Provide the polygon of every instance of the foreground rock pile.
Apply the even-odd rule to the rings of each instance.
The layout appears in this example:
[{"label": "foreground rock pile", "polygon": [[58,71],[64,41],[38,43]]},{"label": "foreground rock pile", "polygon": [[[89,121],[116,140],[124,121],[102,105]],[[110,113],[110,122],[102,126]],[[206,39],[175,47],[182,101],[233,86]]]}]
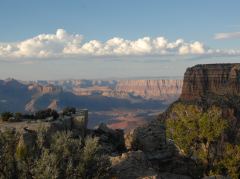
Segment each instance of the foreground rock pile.
[{"label": "foreground rock pile", "polygon": [[111,171],[112,175],[118,178],[125,178],[127,175],[127,178],[142,178],[146,177],[159,178],[190,178],[194,176],[196,172],[195,169],[194,162],[181,156],[178,150],[172,142],[166,140],[165,128],[162,121],[155,120],[147,125],[136,129],[125,135],[125,143],[127,151],[118,156],[111,157],[112,167]]}]

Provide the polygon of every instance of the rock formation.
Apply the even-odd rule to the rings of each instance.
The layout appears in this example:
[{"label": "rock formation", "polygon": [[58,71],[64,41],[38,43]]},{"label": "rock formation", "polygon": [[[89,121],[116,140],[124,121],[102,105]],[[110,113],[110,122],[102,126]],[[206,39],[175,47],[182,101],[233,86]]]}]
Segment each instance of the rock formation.
[{"label": "rock formation", "polygon": [[[158,178],[190,178],[195,175],[196,171],[196,166],[192,160],[183,157],[180,153],[176,147],[172,142],[167,140],[165,132],[166,132],[164,122],[160,120],[155,120],[142,127],[138,127],[129,133],[125,135],[125,144],[128,151],[127,153],[124,153],[120,156],[112,158],[113,162],[113,169],[117,174],[118,172],[121,179],[121,175],[132,175],[131,171],[123,168],[132,167],[133,175],[137,170],[142,171],[145,166],[144,173],[138,172],[139,178],[144,178],[143,176],[153,177]],[[139,160],[139,164],[135,164],[137,159]],[[129,155],[129,158],[125,157]]]},{"label": "rock formation", "polygon": [[133,131],[130,132],[130,134],[126,134],[125,141],[126,145],[129,150],[133,150],[135,151],[140,150],[144,152],[147,156],[148,159],[164,159],[168,158],[172,156],[174,151],[171,145],[168,144],[166,140],[165,127],[163,123],[159,121],[155,120],[154,120],[147,125],[142,127],[137,128]]},{"label": "rock formation", "polygon": [[123,153],[123,154],[119,156],[111,157],[112,168],[111,171],[112,176],[113,176],[119,179],[123,179],[127,178],[131,179],[138,178],[145,176],[152,176],[156,175],[155,171],[154,170],[150,168],[150,164],[145,155],[142,151],[129,151],[131,152]]},{"label": "rock formation", "polygon": [[207,64],[205,65],[197,65],[193,67],[187,69],[187,70],[184,76],[184,82],[181,96],[180,98],[187,101],[192,100],[201,100],[201,99],[206,97],[207,96],[236,96],[234,95],[240,96],[240,64]]},{"label": "rock formation", "polygon": [[[199,109],[203,114],[213,107],[213,106],[217,108],[222,119],[227,120],[227,129],[222,132],[220,137],[213,142],[215,143],[211,146],[211,150],[208,156],[215,156],[220,161],[225,155],[223,151],[224,146],[229,145],[235,146],[240,144],[240,88],[240,64],[206,64],[204,65],[197,65],[187,69],[184,78],[182,93],[179,100],[172,104],[164,114],[159,117],[160,120],[171,120],[177,119],[174,110],[177,105],[188,106],[193,106]],[[208,178],[227,178],[229,177],[217,176],[212,177],[205,177]],[[205,120],[210,120],[213,118],[207,118]],[[186,115],[189,111],[185,111]]]},{"label": "rock formation", "polygon": [[[231,136],[227,137],[226,141],[227,140],[234,141],[238,143],[240,140],[240,107],[240,63],[235,64],[213,64],[197,65],[193,67],[187,69],[185,74],[183,87],[181,96],[178,102],[192,104],[197,105],[205,110],[214,105],[221,108],[223,118],[225,118],[231,121],[230,126],[232,126]],[[171,111],[171,108],[168,110]]]},{"label": "rock formation", "polygon": [[136,96],[140,96],[144,98],[159,99],[168,101],[172,101],[176,100],[181,92],[182,86],[182,80],[122,80],[118,82],[115,90],[120,93],[120,92],[131,93]]},{"label": "rock formation", "polygon": [[124,150],[125,152],[124,135],[124,131],[119,129],[114,130],[107,127],[107,125],[102,123],[96,129],[91,131],[91,135],[95,137],[98,137],[103,149],[103,152],[112,155],[110,154],[115,154],[115,155],[123,152]]}]

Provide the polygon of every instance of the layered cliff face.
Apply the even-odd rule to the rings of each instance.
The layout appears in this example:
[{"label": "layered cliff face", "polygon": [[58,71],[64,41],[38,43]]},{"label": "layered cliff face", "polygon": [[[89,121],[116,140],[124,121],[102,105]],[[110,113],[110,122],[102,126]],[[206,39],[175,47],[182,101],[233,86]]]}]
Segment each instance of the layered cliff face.
[{"label": "layered cliff face", "polygon": [[240,143],[240,80],[240,63],[233,64],[215,64],[197,65],[193,67],[187,69],[184,78],[184,82],[183,86],[182,93],[178,102],[173,104],[172,107],[179,102],[184,104],[186,103],[195,105],[205,110],[209,109],[212,106],[216,106],[220,108],[223,118],[227,119],[230,121],[229,125],[232,126],[232,131],[231,129],[232,136],[228,136],[226,140],[236,141],[234,142]]},{"label": "layered cliff face", "polygon": [[0,81],[0,111],[28,111],[33,112],[37,110],[49,107],[55,109],[59,110],[65,106],[86,107],[90,109],[97,109],[110,110],[113,108],[140,109],[145,109],[147,110],[165,107],[179,97],[182,85],[182,80],[103,80],[71,80],[49,81],[27,82],[22,82],[12,79],[10,80],[6,80]]},{"label": "layered cliff face", "polygon": [[197,65],[193,67],[187,69],[184,78],[184,82],[180,99],[185,100],[200,100],[207,97],[216,96],[240,96],[240,64],[207,64],[205,65]]},{"label": "layered cliff face", "polygon": [[[164,114],[159,116],[159,120],[165,122],[167,135],[178,147],[183,155],[187,156],[191,156],[191,159],[203,162],[204,173],[208,175],[211,171],[220,166],[223,168],[216,172],[217,174],[233,176],[238,173],[235,178],[239,178],[239,162],[240,160],[235,153],[229,153],[230,148],[237,148],[240,143],[240,64],[207,64],[203,65],[197,65],[188,69],[185,73],[182,91],[182,93],[178,101],[172,104]],[[228,166],[227,161],[235,157],[236,164],[236,170],[231,174],[232,166]],[[203,146],[207,144],[207,148]],[[198,167],[202,164],[198,163]]]},{"label": "layered cliff face", "polygon": [[148,80],[71,80],[49,81],[42,81],[38,83],[44,85],[48,84],[52,84],[56,86],[60,86],[65,90],[63,91],[68,91],[72,92],[76,95],[80,96],[95,95],[100,95],[109,97],[122,98],[136,98],[138,97],[149,100],[147,99],[162,100],[167,102],[165,103],[170,103],[176,100],[180,96],[182,87],[182,80],[170,80],[172,79],[164,80],[161,79],[157,80],[153,80]]},{"label": "layered cliff face", "polygon": [[59,86],[55,86],[51,84],[49,84],[45,86],[40,85],[35,83],[31,84],[28,85],[28,90],[33,91],[35,91],[41,94],[54,93],[58,93],[63,91],[63,89]]},{"label": "layered cliff face", "polygon": [[164,79],[152,80],[154,79],[147,80],[142,80],[69,80],[47,81],[38,81],[37,83],[43,86],[50,85],[59,86],[64,90],[62,91],[67,91],[72,93],[78,96],[85,96],[98,95],[106,97],[110,97],[120,99],[125,99],[129,100],[134,103],[140,100],[160,100],[166,104],[169,104],[173,102],[178,99],[181,93],[182,86],[183,82],[182,80],[169,79],[163,80]]},{"label": "layered cliff face", "polygon": [[115,91],[119,93],[123,92],[127,93],[131,93],[136,96],[140,96],[147,99],[155,99],[166,100],[170,101],[178,98],[181,92],[182,88],[182,80],[121,80],[120,82],[119,80],[116,86]]}]

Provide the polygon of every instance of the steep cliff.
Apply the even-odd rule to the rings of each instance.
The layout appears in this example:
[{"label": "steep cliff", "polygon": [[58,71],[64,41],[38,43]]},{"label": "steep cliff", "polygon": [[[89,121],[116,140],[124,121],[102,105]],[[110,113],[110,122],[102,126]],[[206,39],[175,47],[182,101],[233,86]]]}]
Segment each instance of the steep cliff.
[{"label": "steep cliff", "polygon": [[190,100],[202,100],[203,98],[217,96],[240,96],[240,64],[208,64],[204,65],[197,65],[193,67],[188,68],[184,76],[184,81],[183,85],[182,92],[180,99],[189,101]]},{"label": "steep cliff", "polygon": [[227,119],[230,121],[229,125],[232,126],[231,133],[226,140],[230,140],[240,142],[240,63],[235,63],[233,64],[211,64],[197,65],[193,67],[187,69],[184,77],[184,81],[182,90],[182,94],[177,102],[172,104],[168,111],[170,114],[172,108],[179,103],[182,104],[191,104],[197,106],[205,111],[214,106],[221,108],[222,117]]}]

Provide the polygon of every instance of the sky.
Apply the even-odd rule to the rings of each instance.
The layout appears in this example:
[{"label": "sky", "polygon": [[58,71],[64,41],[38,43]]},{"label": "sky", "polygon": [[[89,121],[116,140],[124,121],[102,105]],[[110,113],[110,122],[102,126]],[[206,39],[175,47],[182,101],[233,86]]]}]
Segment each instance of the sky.
[{"label": "sky", "polygon": [[233,63],[240,62],[240,0],[221,1],[217,0],[203,0],[199,1],[187,0],[83,0],[43,0],[39,1],[35,0],[0,0],[0,79],[11,78],[26,80],[80,79],[138,78],[147,78],[168,76],[173,77],[183,75],[187,67],[204,63]]}]

